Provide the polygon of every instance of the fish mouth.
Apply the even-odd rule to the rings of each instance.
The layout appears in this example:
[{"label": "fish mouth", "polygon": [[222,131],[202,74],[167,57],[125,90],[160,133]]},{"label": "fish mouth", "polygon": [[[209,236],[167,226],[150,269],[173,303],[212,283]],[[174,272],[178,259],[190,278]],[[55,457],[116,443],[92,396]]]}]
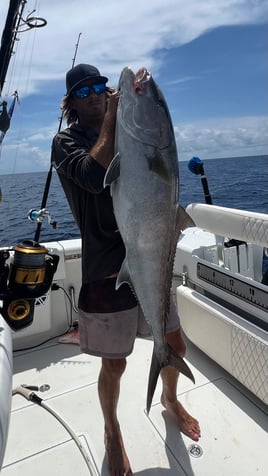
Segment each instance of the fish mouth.
[{"label": "fish mouth", "polygon": [[152,76],[150,72],[144,67],[143,67],[139,69],[134,78],[134,89],[137,94],[143,94],[144,90],[148,83],[151,79]]},{"label": "fish mouth", "polygon": [[138,81],[142,82],[147,81],[151,78],[151,73],[146,69],[148,68],[142,67],[137,72],[135,76],[135,80]]},{"label": "fish mouth", "polygon": [[134,77],[134,81],[133,85],[136,95],[145,96],[152,96],[154,99],[156,104],[166,109],[166,107],[160,92],[153,80],[152,75],[145,67],[141,67],[138,71]]},{"label": "fish mouth", "polygon": [[125,67],[122,71],[120,77],[118,87],[119,92],[123,92],[127,85],[133,90],[135,94],[140,95],[145,95],[147,92],[148,86],[151,82],[152,76],[150,72],[148,71],[146,67],[141,67],[135,74],[130,67]]}]

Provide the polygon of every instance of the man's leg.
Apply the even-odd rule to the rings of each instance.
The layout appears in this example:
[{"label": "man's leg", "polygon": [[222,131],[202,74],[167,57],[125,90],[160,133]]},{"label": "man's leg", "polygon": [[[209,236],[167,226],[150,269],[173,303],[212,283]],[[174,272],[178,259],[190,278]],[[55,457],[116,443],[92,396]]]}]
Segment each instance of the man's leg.
[{"label": "man's leg", "polygon": [[105,442],[108,465],[111,476],[128,476],[132,475],[130,465],[124,446],[119,424],[117,417],[117,407],[120,389],[120,380],[126,366],[126,359],[111,359],[103,358],[98,384],[99,398],[104,418],[105,428]]},{"label": "man's leg", "polygon": [[[161,398],[161,403],[166,409],[177,421],[180,431],[195,441],[198,441],[201,435],[199,422],[188,413],[177,399],[177,384],[179,373],[175,368],[169,366],[163,368],[161,371],[161,375],[163,384],[163,388]],[[186,348],[179,329],[166,335],[166,340],[173,349],[183,358],[185,354]]]}]

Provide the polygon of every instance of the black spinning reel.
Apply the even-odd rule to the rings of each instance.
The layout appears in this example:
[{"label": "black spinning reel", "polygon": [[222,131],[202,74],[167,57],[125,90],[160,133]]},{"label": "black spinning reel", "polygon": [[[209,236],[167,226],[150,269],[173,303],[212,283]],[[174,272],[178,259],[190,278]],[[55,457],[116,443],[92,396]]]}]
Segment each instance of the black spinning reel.
[{"label": "black spinning reel", "polygon": [[0,250],[0,312],[11,328],[16,331],[21,329],[31,324],[33,320],[34,314],[35,300],[48,292],[58,265],[59,256],[50,254],[46,248],[35,241],[31,240],[25,240],[10,249],[4,249]]}]

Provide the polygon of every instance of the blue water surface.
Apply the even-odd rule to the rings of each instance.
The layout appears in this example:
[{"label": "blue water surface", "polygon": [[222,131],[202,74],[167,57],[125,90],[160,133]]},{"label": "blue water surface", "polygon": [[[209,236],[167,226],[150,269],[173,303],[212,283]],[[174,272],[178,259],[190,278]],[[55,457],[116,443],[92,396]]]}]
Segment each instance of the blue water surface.
[{"label": "blue water surface", "polygon": [[[268,156],[247,157],[216,159],[211,159],[204,162],[204,170],[213,204],[227,207],[231,207],[264,213],[268,213]],[[47,176],[47,172],[7,175],[0,176],[0,186],[2,190],[3,199],[0,205],[0,246],[11,246],[26,238],[33,239],[36,231],[36,223],[31,222],[27,217],[29,209],[40,209]],[[75,238],[79,236],[79,232],[75,223],[56,173],[53,172],[51,184],[46,207],[51,214],[52,220],[58,223],[56,230],[44,220],[41,230],[40,241],[44,242]],[[188,170],[188,162],[180,162],[180,203],[185,207],[190,203],[198,202],[203,204],[205,200],[200,175],[195,175]]]}]

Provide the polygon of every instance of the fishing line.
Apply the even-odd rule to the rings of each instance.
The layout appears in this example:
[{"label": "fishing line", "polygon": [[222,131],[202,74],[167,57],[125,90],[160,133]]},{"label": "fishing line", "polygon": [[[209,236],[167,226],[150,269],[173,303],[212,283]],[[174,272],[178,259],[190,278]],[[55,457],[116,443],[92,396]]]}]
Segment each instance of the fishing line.
[{"label": "fishing line", "polygon": [[18,126],[16,129],[16,146],[13,150],[13,158],[12,169],[10,173],[11,179],[10,185],[8,189],[5,193],[3,197],[3,201],[5,201],[7,205],[6,212],[4,215],[4,229],[7,227],[10,221],[13,217],[13,210],[11,200],[12,191],[16,185],[16,171],[19,152],[21,145],[21,136],[22,122],[20,118],[21,111],[19,107],[18,109]]},{"label": "fishing line", "polygon": [[[8,190],[4,194],[2,198],[2,202],[0,206],[3,207],[3,202],[7,203],[6,204],[6,210],[4,214],[3,226],[3,230],[5,230],[13,217],[11,201],[11,198],[12,192],[16,184],[16,175],[15,173],[18,155],[19,148],[19,144],[17,144],[15,151],[15,157],[12,168],[12,172],[10,173],[11,179],[11,181]],[[0,244],[1,242],[1,236],[0,238]]]},{"label": "fishing line", "polygon": [[[36,37],[36,27],[44,26],[47,22],[43,18],[29,16],[38,9],[39,2],[35,0],[34,9],[28,15],[25,20],[22,15],[27,2],[23,2],[17,18],[13,34],[13,39],[11,43],[11,72],[8,71],[8,80],[6,83],[6,77],[3,78],[5,86],[7,91],[6,95],[10,96],[12,90],[14,92],[14,84],[17,77],[26,79],[25,80],[21,88],[23,96],[27,94],[29,88],[30,78],[30,73],[32,65],[33,55]],[[23,123],[20,108],[18,108],[18,113],[17,118],[18,126],[15,127],[16,135],[13,139],[17,141],[17,146],[14,150],[14,160],[11,173],[12,179],[9,190],[7,194],[7,208],[4,220],[4,228],[6,227],[12,217],[12,206],[10,201],[11,191],[15,183],[15,174],[17,167],[17,163],[19,151],[23,142],[22,138],[22,127]],[[26,45],[24,46],[24,50],[21,50],[20,34],[30,30],[34,30],[33,35],[26,35]],[[2,156],[2,145],[1,143],[0,160]],[[2,194],[0,189],[1,201],[2,201]],[[17,71],[19,67],[19,72]]]},{"label": "fishing line", "polygon": [[[32,32],[33,36],[31,46],[29,57],[29,61],[28,72],[26,82],[26,86],[25,93],[26,95],[28,90],[30,79],[30,72],[32,65],[33,54],[35,45],[36,35],[36,28],[32,28],[33,31]],[[35,6],[33,10],[29,15],[34,12],[38,9],[37,4],[37,2],[39,6],[39,2],[35,1]],[[27,40],[28,40],[28,45],[30,41],[30,32],[29,32]],[[28,52],[28,48],[25,48],[25,55],[26,57],[26,52]]]}]

